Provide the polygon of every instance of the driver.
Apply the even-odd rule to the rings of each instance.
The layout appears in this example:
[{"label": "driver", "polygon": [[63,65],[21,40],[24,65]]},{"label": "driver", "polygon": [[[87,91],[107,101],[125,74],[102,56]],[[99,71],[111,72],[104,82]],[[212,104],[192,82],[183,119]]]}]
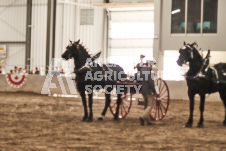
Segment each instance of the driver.
[{"label": "driver", "polygon": [[[141,72],[141,76],[142,82],[141,80],[142,87],[141,91],[145,102],[145,109],[143,113],[140,117],[140,124],[143,125],[144,125],[146,121],[148,125],[151,125],[150,120],[150,114],[152,109],[154,105],[154,98],[156,94],[156,92],[154,84],[154,76],[152,70],[153,61],[147,61],[146,66],[147,67],[142,67]],[[149,76],[146,76],[147,75]]]},{"label": "driver", "polygon": [[143,58],[144,60],[145,56],[144,55],[140,55],[140,63],[138,63],[135,67],[134,65],[134,69],[137,68],[137,71],[140,72],[142,67],[144,66]]},{"label": "driver", "polygon": [[[140,73],[143,66],[144,68],[145,64],[143,61],[145,57],[144,55],[140,55],[140,63],[138,63],[135,67],[134,65],[134,69],[137,68],[137,73],[135,73],[135,78],[137,82],[138,76],[140,77]],[[140,82],[140,81],[139,80],[139,82]]]}]

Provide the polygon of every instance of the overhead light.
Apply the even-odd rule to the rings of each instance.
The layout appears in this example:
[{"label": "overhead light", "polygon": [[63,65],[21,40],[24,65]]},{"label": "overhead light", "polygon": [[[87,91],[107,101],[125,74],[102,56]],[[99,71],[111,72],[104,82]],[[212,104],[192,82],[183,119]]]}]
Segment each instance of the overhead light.
[{"label": "overhead light", "polygon": [[175,9],[177,10],[173,10],[171,13],[171,14],[175,14],[180,12],[182,10],[179,9]]}]

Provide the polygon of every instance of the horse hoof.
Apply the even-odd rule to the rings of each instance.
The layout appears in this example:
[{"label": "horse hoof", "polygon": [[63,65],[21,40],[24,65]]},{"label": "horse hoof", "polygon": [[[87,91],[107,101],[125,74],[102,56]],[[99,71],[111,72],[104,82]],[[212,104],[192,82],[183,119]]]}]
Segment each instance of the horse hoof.
[{"label": "horse hoof", "polygon": [[203,128],[205,126],[203,124],[199,124],[198,123],[197,128]]},{"label": "horse hoof", "polygon": [[226,126],[226,121],[224,121],[223,124],[223,126]]},{"label": "horse hoof", "polygon": [[99,122],[100,121],[103,121],[103,117],[98,117]]},{"label": "horse hoof", "polygon": [[89,118],[85,121],[88,122],[92,122],[94,120],[91,118]]},{"label": "horse hoof", "polygon": [[192,127],[192,123],[187,123],[183,126],[186,128],[191,128]]},{"label": "horse hoof", "polygon": [[118,117],[114,117],[114,121],[118,121],[120,119]]},{"label": "horse hoof", "polygon": [[144,118],[140,117],[139,119],[140,121],[140,125],[142,125],[143,127],[144,123]]},{"label": "horse hoof", "polygon": [[84,118],[80,121],[84,122],[87,121],[87,117],[83,117]]}]

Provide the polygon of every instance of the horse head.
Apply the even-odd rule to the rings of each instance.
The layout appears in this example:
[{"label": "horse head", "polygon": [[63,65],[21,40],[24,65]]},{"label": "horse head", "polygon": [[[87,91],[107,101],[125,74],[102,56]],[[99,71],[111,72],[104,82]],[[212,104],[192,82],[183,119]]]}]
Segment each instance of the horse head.
[{"label": "horse head", "polygon": [[79,41],[81,40],[79,40],[75,42],[70,41],[70,44],[66,47],[66,51],[62,54],[62,58],[66,60],[73,58],[74,57],[75,59],[79,50],[80,44],[79,46]]},{"label": "horse head", "polygon": [[86,49],[81,43],[80,45],[80,40],[74,42],[70,41],[70,44],[66,47],[66,51],[62,54],[62,58],[66,60],[71,59],[73,58],[74,60],[75,68],[78,69],[82,67],[86,62],[87,58],[90,58],[90,56]]},{"label": "horse head", "polygon": [[179,53],[180,53],[178,60],[176,61],[179,66],[183,66],[182,65],[187,63],[188,62],[193,59],[193,52],[194,54],[193,50],[195,49],[194,46],[195,45],[197,46],[196,42],[195,42],[191,44],[186,44],[184,41],[184,45],[181,49],[180,47]]}]

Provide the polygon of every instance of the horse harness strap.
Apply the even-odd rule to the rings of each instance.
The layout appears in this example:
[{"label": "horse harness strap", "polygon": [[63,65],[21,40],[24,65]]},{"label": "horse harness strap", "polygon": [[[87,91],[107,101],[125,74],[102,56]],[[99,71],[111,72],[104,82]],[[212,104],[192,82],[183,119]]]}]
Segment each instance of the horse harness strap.
[{"label": "horse harness strap", "polygon": [[201,67],[199,71],[196,75],[192,76],[187,76],[185,77],[193,79],[199,77],[204,77],[205,75],[204,76],[202,72],[203,68],[205,71],[209,68],[208,67],[207,65],[206,69],[204,68],[205,64],[207,61],[207,60],[206,58],[203,62]]},{"label": "horse harness strap", "polygon": [[91,58],[89,58],[89,60],[80,68],[76,70],[75,68],[74,71],[76,73],[77,73],[81,71],[86,68],[90,70],[91,71],[92,71],[91,64],[95,62],[94,61],[98,58],[99,58],[99,57],[101,53],[100,51],[99,53],[98,53]]},{"label": "horse harness strap", "polygon": [[88,62],[80,68],[78,69],[75,68],[74,71],[74,73],[78,73],[82,71],[84,68],[85,70],[85,68],[90,70],[91,72],[92,70],[92,69],[89,62]]},{"label": "horse harness strap", "polygon": [[217,82],[219,80],[218,71],[212,66],[210,67],[208,67],[214,71],[212,72],[216,77]]},{"label": "horse harness strap", "polygon": [[188,45],[186,46],[189,47],[191,51],[190,54],[191,59],[193,59],[193,55],[194,57],[193,52],[193,47],[192,47]]}]

